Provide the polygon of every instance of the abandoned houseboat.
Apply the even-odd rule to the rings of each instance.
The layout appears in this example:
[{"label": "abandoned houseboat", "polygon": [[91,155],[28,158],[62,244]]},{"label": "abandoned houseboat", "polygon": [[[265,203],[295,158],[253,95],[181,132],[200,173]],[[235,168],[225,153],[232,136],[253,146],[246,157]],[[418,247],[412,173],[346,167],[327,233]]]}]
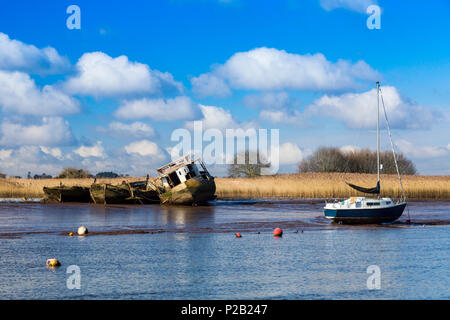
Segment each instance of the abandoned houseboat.
[{"label": "abandoned houseboat", "polygon": [[160,200],[162,204],[181,204],[185,205],[194,204],[202,204],[215,198],[216,187],[214,177],[210,175],[203,162],[199,159],[193,160],[189,154],[177,160],[169,163],[157,170],[159,176],[153,182],[156,190],[158,191]]}]

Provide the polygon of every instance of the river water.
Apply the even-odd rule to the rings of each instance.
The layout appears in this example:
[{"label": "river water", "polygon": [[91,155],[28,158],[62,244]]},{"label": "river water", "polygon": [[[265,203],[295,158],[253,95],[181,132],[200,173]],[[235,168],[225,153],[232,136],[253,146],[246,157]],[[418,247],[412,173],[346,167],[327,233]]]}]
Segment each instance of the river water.
[{"label": "river water", "polygon": [[[406,225],[407,211],[395,224],[376,226],[350,226],[333,224],[323,217],[321,201],[280,200],[218,201],[206,207],[122,206],[103,206],[88,204],[43,205],[38,203],[0,203],[0,299],[450,299],[450,202],[412,202],[408,205],[412,223]],[[78,265],[80,272],[80,289],[69,289],[66,281],[74,275],[66,271],[70,265]],[[378,276],[367,273],[367,268],[374,265],[380,272],[380,289],[369,290],[367,283],[369,277]],[[89,236],[68,236],[68,232],[75,232],[80,225],[88,226]],[[55,257],[61,261],[62,267],[51,269],[45,267],[46,259]],[[283,238],[274,238],[271,231],[280,226],[284,232]],[[235,232],[242,233],[242,238],[234,237]]]}]

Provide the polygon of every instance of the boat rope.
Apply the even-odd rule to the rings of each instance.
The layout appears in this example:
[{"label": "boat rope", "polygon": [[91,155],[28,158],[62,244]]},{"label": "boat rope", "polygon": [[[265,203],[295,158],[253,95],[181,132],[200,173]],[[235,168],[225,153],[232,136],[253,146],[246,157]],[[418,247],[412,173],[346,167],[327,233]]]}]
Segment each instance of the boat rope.
[{"label": "boat rope", "polygon": [[[403,201],[406,201],[406,195],[404,190],[403,185],[398,166],[397,158],[392,138],[391,133],[390,127],[387,115],[383,96],[382,92],[380,87],[380,93],[383,109],[386,122],[388,131],[388,134],[390,142],[394,160],[395,165],[398,177],[402,192]],[[408,217],[409,215],[409,210],[408,212]]]}]

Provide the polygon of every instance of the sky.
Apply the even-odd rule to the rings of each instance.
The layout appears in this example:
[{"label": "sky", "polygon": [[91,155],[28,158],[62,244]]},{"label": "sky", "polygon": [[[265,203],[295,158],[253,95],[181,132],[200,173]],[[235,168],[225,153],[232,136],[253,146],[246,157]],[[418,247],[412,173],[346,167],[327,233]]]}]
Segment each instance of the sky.
[{"label": "sky", "polygon": [[[297,163],[321,146],[334,146],[345,151],[376,147],[376,81],[380,81],[396,149],[414,162],[420,174],[450,175],[450,2],[446,0],[419,1],[355,0],[177,0],[143,1],[18,1],[4,3],[0,12],[0,171],[12,176],[44,173],[53,175],[70,166],[88,169],[92,173],[109,171],[136,176],[155,174],[154,170],[182,152],[171,138],[178,128],[192,133],[193,121],[201,121],[204,130],[215,129],[224,134],[228,128],[279,130],[279,173],[297,172]],[[211,164],[212,174],[226,175],[226,165]],[[389,151],[390,147],[383,121],[381,149]],[[366,8],[374,4],[381,10],[378,17]],[[78,6],[80,15],[69,8],[72,4]]]}]

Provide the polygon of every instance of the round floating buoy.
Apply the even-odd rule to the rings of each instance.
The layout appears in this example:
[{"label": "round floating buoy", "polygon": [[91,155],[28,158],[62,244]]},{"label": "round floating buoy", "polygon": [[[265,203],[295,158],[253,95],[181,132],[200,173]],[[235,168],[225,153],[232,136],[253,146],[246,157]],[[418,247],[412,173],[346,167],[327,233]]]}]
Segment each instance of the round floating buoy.
[{"label": "round floating buoy", "polygon": [[78,229],[77,233],[79,234],[77,235],[86,235],[88,233],[88,229],[84,226],[80,226]]},{"label": "round floating buoy", "polygon": [[282,229],[281,228],[278,228],[274,229],[273,233],[274,237],[282,237],[283,233]]},{"label": "round floating buoy", "polygon": [[237,233],[234,235],[238,238],[241,238],[243,236],[239,233]]},{"label": "round floating buoy", "polygon": [[49,267],[57,267],[61,266],[61,263],[57,260],[59,259],[53,258],[51,259],[47,259],[46,264]]},{"label": "round floating buoy", "polygon": [[73,236],[73,232],[71,232],[70,231],[69,236]]}]

